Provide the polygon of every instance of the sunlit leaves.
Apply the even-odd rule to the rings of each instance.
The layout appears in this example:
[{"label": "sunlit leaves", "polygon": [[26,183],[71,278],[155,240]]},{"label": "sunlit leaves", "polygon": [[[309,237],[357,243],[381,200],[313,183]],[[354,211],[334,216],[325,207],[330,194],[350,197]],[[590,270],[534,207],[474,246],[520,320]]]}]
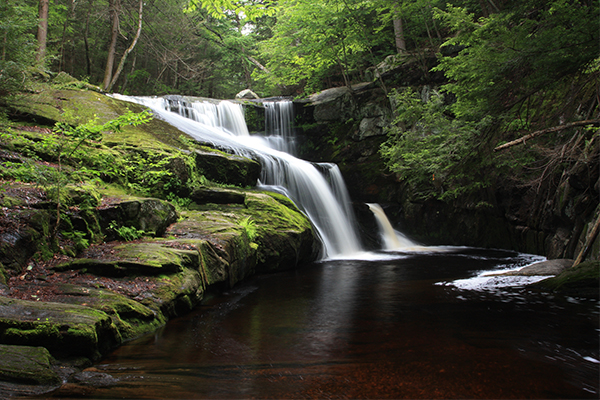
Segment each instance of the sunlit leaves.
[{"label": "sunlit leaves", "polygon": [[250,21],[254,21],[258,18],[264,16],[273,16],[275,11],[274,5],[274,1],[270,0],[258,0],[254,1],[250,0],[191,0],[185,9],[188,13],[196,10],[200,7],[206,10],[212,18],[221,19],[226,18],[231,15],[239,16]]}]

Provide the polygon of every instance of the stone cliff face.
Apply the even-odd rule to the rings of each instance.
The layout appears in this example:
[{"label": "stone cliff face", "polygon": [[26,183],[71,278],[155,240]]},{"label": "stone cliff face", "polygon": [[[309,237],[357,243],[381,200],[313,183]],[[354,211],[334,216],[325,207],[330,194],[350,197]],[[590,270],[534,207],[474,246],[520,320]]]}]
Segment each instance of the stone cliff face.
[{"label": "stone cliff face", "polygon": [[[315,162],[336,162],[342,171],[359,217],[364,225],[375,227],[369,213],[361,203],[376,202],[381,204],[395,227],[418,241],[429,244],[445,244],[503,248],[544,255],[550,258],[575,258],[584,245],[600,210],[598,206],[600,185],[598,151],[593,158],[564,170],[559,166],[536,177],[541,182],[537,186],[522,187],[509,177],[505,177],[486,190],[448,202],[433,200],[421,201],[387,170],[378,152],[381,144],[386,140],[385,127],[391,123],[391,108],[385,92],[373,84],[361,84],[349,89],[345,87],[326,90],[296,103],[300,156]],[[597,259],[600,249],[600,241],[596,239],[588,256]],[[371,245],[377,239],[367,233],[364,237]]]}]

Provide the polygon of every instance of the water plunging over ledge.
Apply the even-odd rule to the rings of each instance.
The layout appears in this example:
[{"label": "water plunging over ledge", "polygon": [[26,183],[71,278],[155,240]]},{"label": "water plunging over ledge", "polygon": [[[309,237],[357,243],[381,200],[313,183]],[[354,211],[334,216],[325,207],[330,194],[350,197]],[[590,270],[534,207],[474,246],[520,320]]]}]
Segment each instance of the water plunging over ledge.
[{"label": "water plunging over ledge", "polygon": [[219,101],[176,96],[158,97],[134,97],[115,95],[120,99],[144,105],[152,109],[156,116],[186,133],[198,141],[208,143],[225,151],[257,160],[263,166],[259,184],[263,188],[285,194],[308,216],[324,246],[322,258],[347,257],[364,251],[359,239],[348,194],[339,170],[335,164],[313,164],[295,157],[287,152],[293,150],[293,141],[291,135],[291,102],[274,103],[270,101],[264,105],[268,111],[266,124],[269,129],[266,137],[249,135],[240,104],[229,101]]}]

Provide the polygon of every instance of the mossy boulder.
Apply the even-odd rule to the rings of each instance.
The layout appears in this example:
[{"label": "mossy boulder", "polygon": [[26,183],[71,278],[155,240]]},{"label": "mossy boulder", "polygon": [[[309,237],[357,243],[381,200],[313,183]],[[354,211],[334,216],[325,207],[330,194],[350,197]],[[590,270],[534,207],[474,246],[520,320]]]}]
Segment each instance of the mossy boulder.
[{"label": "mossy boulder", "polygon": [[46,385],[59,385],[61,382],[59,377],[51,368],[52,357],[46,348],[42,347],[21,346],[7,345],[0,345],[0,380],[24,383]]},{"label": "mossy boulder", "polygon": [[[199,265],[199,257],[197,252],[166,247],[162,244],[151,242],[143,242],[141,243],[123,243],[110,248],[110,254],[105,255],[111,259],[97,258],[88,258],[88,252],[82,253],[81,257],[58,265],[53,268],[57,271],[76,270],[84,269],[90,273],[101,276],[114,277],[137,276],[152,276],[177,273],[182,271],[184,267],[195,268]],[[102,251],[97,247],[92,250],[96,252]]]},{"label": "mossy boulder", "polygon": [[204,175],[208,179],[214,182],[225,184],[229,184],[242,187],[255,186],[260,174],[261,168],[259,163],[248,158],[229,154],[205,147],[195,151],[196,165],[199,173]]},{"label": "mossy boulder", "polygon": [[111,223],[115,223],[120,226],[133,227],[155,236],[161,236],[169,225],[176,221],[178,217],[175,207],[170,203],[166,201],[158,199],[131,199],[124,201],[115,203],[99,210],[100,224],[106,232]]},{"label": "mossy boulder", "polygon": [[245,194],[239,191],[219,189],[219,188],[200,187],[196,189],[190,194],[189,198],[197,204],[205,204],[209,203],[218,204],[245,204]]},{"label": "mossy boulder", "polygon": [[150,308],[159,311],[164,315],[169,318],[183,315],[191,311],[194,307],[198,305],[203,298],[205,287],[204,279],[198,270],[185,269],[179,273],[166,276],[161,276],[153,279],[157,284],[156,288],[143,299],[140,299],[140,302]]},{"label": "mossy boulder", "polygon": [[[137,301],[108,289],[104,289],[68,284],[59,284],[54,289],[55,293],[54,297],[55,301],[67,304],[82,305],[104,312],[111,317],[123,340],[131,339],[154,330],[166,323],[166,317],[161,313]],[[138,300],[142,300],[146,294],[139,296]]]},{"label": "mossy boulder", "polygon": [[95,360],[103,353],[122,342],[122,338],[116,326],[109,315],[103,312],[79,305],[31,301],[8,298],[0,296],[0,343],[16,345],[42,346],[48,349],[51,353],[62,356],[82,355]]}]

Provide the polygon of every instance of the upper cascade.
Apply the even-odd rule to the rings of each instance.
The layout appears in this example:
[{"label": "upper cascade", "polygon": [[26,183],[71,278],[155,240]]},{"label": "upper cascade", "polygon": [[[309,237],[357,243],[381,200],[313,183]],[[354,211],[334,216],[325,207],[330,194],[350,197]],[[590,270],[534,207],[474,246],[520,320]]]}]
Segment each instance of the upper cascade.
[{"label": "upper cascade", "polygon": [[292,131],[293,111],[292,102],[288,100],[277,102],[265,102],[267,131],[264,136],[253,136],[249,135],[241,104],[231,101],[218,101],[207,99],[197,99],[177,96],[159,97],[133,97],[117,95],[118,98],[147,106],[159,117],[197,140],[229,152],[257,160],[262,167],[259,185],[265,189],[285,194],[305,213],[310,220],[323,244],[322,258],[347,257],[363,251],[362,245],[359,239],[349,197],[339,169],[333,164],[313,164],[293,156],[293,136]]}]

